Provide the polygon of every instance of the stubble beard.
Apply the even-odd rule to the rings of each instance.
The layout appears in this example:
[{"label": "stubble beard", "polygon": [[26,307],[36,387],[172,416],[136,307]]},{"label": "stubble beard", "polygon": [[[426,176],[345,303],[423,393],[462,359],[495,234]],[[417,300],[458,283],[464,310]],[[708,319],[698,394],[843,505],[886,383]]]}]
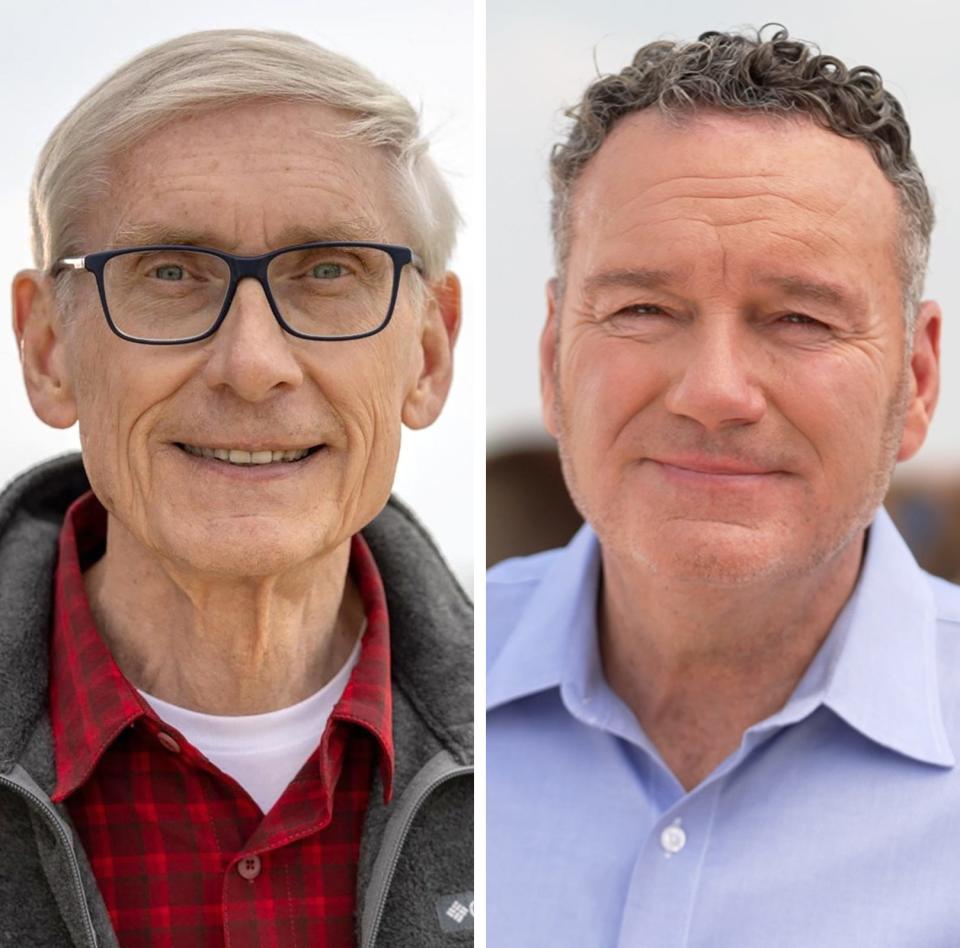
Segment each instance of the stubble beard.
[{"label": "stubble beard", "polygon": [[[650,575],[720,587],[743,587],[758,583],[790,579],[815,572],[844,552],[869,526],[888,491],[902,437],[909,400],[909,372],[910,354],[906,351],[894,391],[887,404],[880,447],[869,481],[869,490],[864,493],[858,506],[850,511],[838,529],[824,523],[815,528],[814,540],[805,557],[753,557],[751,562],[735,559],[721,551],[702,546],[680,552],[666,562],[636,537],[624,535],[624,527],[629,528],[630,516],[621,508],[626,496],[620,493],[615,510],[597,510],[580,484],[570,450],[565,391],[558,362],[554,367],[556,394],[554,413],[558,450],[565,482],[575,507],[596,533],[604,549],[628,560]],[[811,510],[814,519],[819,514]]]}]

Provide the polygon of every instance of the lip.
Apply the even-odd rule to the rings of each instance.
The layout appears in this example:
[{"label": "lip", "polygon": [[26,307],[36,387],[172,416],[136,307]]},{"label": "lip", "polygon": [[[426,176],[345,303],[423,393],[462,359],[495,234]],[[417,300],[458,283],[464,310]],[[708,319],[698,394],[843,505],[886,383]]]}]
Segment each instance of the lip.
[{"label": "lip", "polygon": [[713,459],[708,462],[699,460],[694,462],[685,459],[682,465],[674,459],[667,461],[650,459],[661,479],[675,489],[699,491],[728,495],[732,492],[748,492],[761,491],[781,483],[788,473],[781,470],[760,469],[738,462],[727,462]]},{"label": "lip", "polygon": [[232,449],[249,451],[249,452],[269,450],[274,451],[293,451],[308,450],[326,446],[321,442],[302,444],[294,444],[271,441],[253,441],[241,440],[219,443],[182,439],[172,443],[178,446],[183,444],[215,450],[228,450]]},{"label": "lip", "polygon": [[[280,480],[293,478],[310,470],[327,454],[327,444],[311,446],[317,448],[310,455],[298,461],[242,465],[221,461],[214,458],[198,457],[187,452],[175,444],[171,444],[171,448],[175,455],[190,465],[191,473],[196,476],[224,478],[248,483]],[[245,448],[235,442],[229,446],[242,450],[268,450],[264,446]],[[293,450],[295,449],[278,447],[271,450]],[[214,444],[203,446],[215,448]]]},{"label": "lip", "polygon": [[696,474],[725,477],[758,476],[785,473],[780,470],[757,466],[749,463],[737,460],[712,457],[671,457],[669,458],[649,458],[655,463],[663,467]]}]

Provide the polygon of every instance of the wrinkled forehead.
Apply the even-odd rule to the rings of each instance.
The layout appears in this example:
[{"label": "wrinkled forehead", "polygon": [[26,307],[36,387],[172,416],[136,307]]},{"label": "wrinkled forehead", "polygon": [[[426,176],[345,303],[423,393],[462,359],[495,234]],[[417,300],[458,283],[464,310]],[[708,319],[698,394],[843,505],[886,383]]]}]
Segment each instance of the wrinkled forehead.
[{"label": "wrinkled forehead", "polygon": [[766,117],[720,112],[695,112],[678,120],[647,109],[622,119],[587,165],[574,189],[571,252],[606,241],[639,238],[645,233],[677,221],[698,221],[724,230],[763,222],[772,233],[787,227],[797,239],[808,240],[826,255],[833,249],[846,254],[879,253],[895,261],[899,229],[899,206],[895,188],[882,172],[865,144],[836,135],[807,118]]},{"label": "wrinkled forehead", "polygon": [[311,239],[403,241],[402,228],[394,200],[392,167],[387,152],[351,134],[352,114],[315,103],[255,101],[207,110],[163,125],[106,164],[106,197],[97,202],[86,222],[90,239],[100,247],[139,245],[149,243],[199,243],[250,254]]}]

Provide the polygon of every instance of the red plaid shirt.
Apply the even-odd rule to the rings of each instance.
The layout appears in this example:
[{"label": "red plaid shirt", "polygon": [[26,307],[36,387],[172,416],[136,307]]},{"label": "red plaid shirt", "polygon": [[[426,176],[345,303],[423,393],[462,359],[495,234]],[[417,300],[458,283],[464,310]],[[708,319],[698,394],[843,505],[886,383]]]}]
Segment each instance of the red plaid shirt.
[{"label": "red plaid shirt", "polygon": [[50,686],[50,713],[55,745],[57,783],[53,800],[64,801],[87,853],[122,948],[216,946],[270,948],[353,946],[356,874],[361,832],[374,766],[379,762],[385,793],[389,799],[393,765],[388,619],[383,586],[368,547],[359,535],[352,541],[350,570],[363,598],[367,623],[359,660],[315,751],[266,817],[235,780],[225,775],[174,729],[160,721],[120,671],[94,625],[81,574],[104,552],[107,514],[92,494],[86,494],[70,507],[62,530],[56,579]]}]

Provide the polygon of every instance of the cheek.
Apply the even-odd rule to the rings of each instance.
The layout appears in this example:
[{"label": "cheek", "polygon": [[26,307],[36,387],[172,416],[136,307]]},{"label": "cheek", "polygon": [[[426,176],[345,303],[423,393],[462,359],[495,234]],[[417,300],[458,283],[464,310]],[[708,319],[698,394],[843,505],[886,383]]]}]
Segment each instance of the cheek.
[{"label": "cheek", "polygon": [[653,402],[664,389],[668,382],[663,360],[657,358],[651,348],[631,340],[585,337],[572,342],[561,364],[561,383],[565,413],[569,422],[579,429],[581,437],[594,444],[597,451],[604,451],[611,447],[621,432]]},{"label": "cheek", "polygon": [[396,453],[399,444],[401,407],[406,382],[402,368],[392,347],[370,345],[356,351],[338,367],[335,379],[328,372],[326,378],[318,378],[320,390],[329,394],[330,403],[343,424],[350,448],[356,455],[356,461],[360,462],[361,456],[384,458]]},{"label": "cheek", "polygon": [[790,425],[804,437],[812,448],[825,479],[832,483],[851,482],[865,484],[873,472],[884,438],[892,392],[883,373],[859,360],[826,359],[821,362],[784,376],[772,401]]},{"label": "cheek", "polygon": [[393,484],[401,440],[399,387],[394,373],[380,371],[359,364],[347,383],[325,391],[337,393],[331,399],[331,405],[343,432],[342,480],[338,489],[340,508],[359,524],[371,520],[387,501]]},{"label": "cheek", "polygon": [[125,424],[123,413],[129,404],[129,397],[124,380],[123,361],[106,356],[104,347],[86,345],[79,354],[75,364],[74,389],[77,402],[78,422],[81,444],[88,469],[92,464],[106,475],[113,466]]},{"label": "cheek", "polygon": [[101,500],[108,506],[127,503],[134,496],[146,497],[150,490],[152,450],[150,439],[158,416],[170,395],[176,391],[190,373],[189,366],[164,365],[164,356],[158,356],[147,347],[141,348],[110,337],[78,354],[75,380],[81,448],[91,482]]}]

